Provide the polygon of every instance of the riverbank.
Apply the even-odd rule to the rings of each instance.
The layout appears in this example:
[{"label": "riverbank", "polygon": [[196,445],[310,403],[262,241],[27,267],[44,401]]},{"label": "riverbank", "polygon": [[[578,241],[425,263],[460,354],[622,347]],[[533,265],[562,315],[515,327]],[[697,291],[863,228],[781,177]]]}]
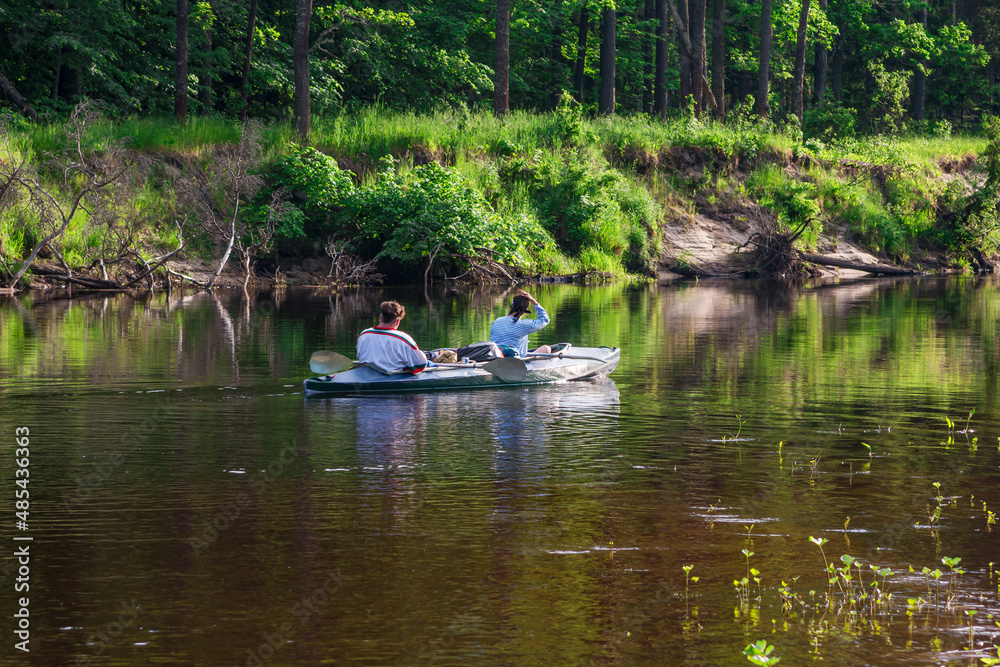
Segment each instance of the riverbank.
[{"label": "riverbank", "polygon": [[[93,121],[80,133],[82,152],[99,159],[117,151],[143,167],[130,176],[126,204],[105,208],[102,216],[79,210],[38,255],[43,262],[96,279],[166,281],[168,269],[207,283],[228,247],[230,260],[215,284],[243,284],[247,266],[253,266],[251,281],[262,283],[315,284],[461,278],[488,282],[555,276],[615,278],[762,274],[761,237],[795,237],[789,250],[860,265],[894,266],[930,272],[989,270],[998,239],[970,236],[959,218],[968,197],[984,179],[978,157],[988,144],[983,137],[925,137],[848,139],[832,144],[749,123],[717,124],[685,117],[661,123],[642,117],[585,118],[569,105],[549,114],[516,113],[504,121],[485,114],[441,113],[421,116],[374,110],[317,120],[309,149],[296,145],[289,128],[279,124],[258,127],[250,140],[233,121],[199,118],[182,127],[154,120]],[[23,157],[40,181],[67,209],[81,185],[57,179],[69,148],[63,127],[26,126],[14,132],[6,169]],[[6,202],[0,214],[0,270],[10,277],[59,218],[36,214],[29,197]],[[252,164],[235,178],[226,176],[231,155],[244,149]],[[58,270],[22,279],[23,287],[59,281]],[[233,207],[233,195],[260,178],[256,196]]]}]

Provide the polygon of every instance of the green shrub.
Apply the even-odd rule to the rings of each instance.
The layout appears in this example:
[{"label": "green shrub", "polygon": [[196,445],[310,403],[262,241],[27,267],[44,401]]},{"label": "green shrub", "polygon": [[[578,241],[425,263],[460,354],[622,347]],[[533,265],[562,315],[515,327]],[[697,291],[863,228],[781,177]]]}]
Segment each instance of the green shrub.
[{"label": "green shrub", "polygon": [[776,216],[781,227],[788,231],[796,230],[805,224],[805,230],[798,239],[805,247],[814,247],[822,227],[820,203],[815,185],[806,181],[800,181],[788,178],[781,168],[773,164],[768,164],[754,171],[747,180],[747,192],[757,200],[759,204],[771,210]]},{"label": "green shrub", "polygon": [[825,142],[856,136],[855,120],[857,113],[855,109],[843,106],[837,100],[828,100],[822,106],[809,108],[804,112],[803,125],[803,134],[806,139],[817,138]]},{"label": "green shrub", "polygon": [[503,217],[495,213],[483,196],[458,172],[433,162],[416,168],[404,177],[396,172],[390,159],[383,162],[383,170],[379,178],[353,191],[344,201],[343,222],[358,229],[364,240],[362,249],[366,254],[395,259],[404,270],[412,271],[425,263],[432,254],[447,267],[461,264],[460,256],[481,255],[480,247],[489,250],[499,259],[510,262],[516,261],[522,245],[546,242],[546,234],[531,220],[522,216]]},{"label": "green shrub", "polygon": [[263,189],[251,206],[248,216],[262,220],[266,215],[272,192],[280,189],[288,199],[275,236],[280,240],[289,241],[305,235],[311,238],[323,238],[331,233],[335,216],[342,206],[342,201],[352,193],[353,185],[349,172],[340,169],[334,159],[312,148],[293,146],[291,154],[276,158],[266,173],[271,189]]},{"label": "green shrub", "polygon": [[528,185],[540,223],[553,237],[561,250],[571,256],[580,256],[585,249],[594,249],[618,263],[617,273],[626,270],[647,275],[653,272],[661,211],[646,188],[610,167],[604,158],[581,150],[574,153],[547,154],[525,174],[521,175],[521,182]]}]

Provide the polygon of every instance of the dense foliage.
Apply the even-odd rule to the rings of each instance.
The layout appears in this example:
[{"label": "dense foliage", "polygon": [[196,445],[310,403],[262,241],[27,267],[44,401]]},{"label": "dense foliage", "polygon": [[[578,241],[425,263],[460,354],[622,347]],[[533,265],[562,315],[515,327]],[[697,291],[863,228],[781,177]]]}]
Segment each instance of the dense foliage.
[{"label": "dense foliage", "polygon": [[[827,7],[813,1],[808,14],[806,61],[807,132],[816,136],[909,129],[942,131],[978,127],[983,112],[999,112],[998,54],[1000,47],[1000,10],[979,0],[879,3],[868,0],[830,0]],[[315,0],[310,22],[311,107],[318,115],[377,103],[393,109],[425,111],[436,108],[488,106],[492,100],[494,4],[465,0],[375,2]],[[165,114],[173,108],[177,2],[169,0],[124,3],[93,0],[64,0],[53,3],[7,3],[0,11],[0,30],[10,38],[0,42],[0,71],[39,112],[65,113],[83,96],[101,99],[120,113]],[[573,93],[590,113],[596,110],[599,91],[600,3],[532,1],[513,3],[510,36],[510,108],[551,110],[564,90]],[[242,75],[250,3],[233,0],[203,0],[190,3],[188,23],[188,109],[237,117],[242,109]],[[249,93],[249,115],[270,120],[290,116],[292,106],[292,44],[297,4],[291,0],[260,0],[253,33]],[[627,0],[616,4],[616,96],[618,112],[650,111],[655,65],[655,2]],[[760,0],[716,0],[724,3],[723,60],[709,62],[710,78],[721,76],[725,111],[738,114],[756,88],[760,54]],[[770,110],[779,124],[789,116],[800,1],[780,0],[772,9],[773,48],[770,60]],[[669,17],[665,79],[670,107],[681,111],[689,105],[680,95],[680,40],[673,17]],[[716,47],[710,15],[705,31],[706,55]],[[685,0],[679,3],[682,15],[701,1]],[[813,71],[821,52],[828,67]]]}]

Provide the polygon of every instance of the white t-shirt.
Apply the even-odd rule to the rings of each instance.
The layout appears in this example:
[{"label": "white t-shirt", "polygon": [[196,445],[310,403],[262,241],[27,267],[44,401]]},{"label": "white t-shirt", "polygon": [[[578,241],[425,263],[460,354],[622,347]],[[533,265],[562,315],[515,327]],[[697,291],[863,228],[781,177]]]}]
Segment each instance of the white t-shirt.
[{"label": "white t-shirt", "polygon": [[376,326],[372,328],[364,330],[359,337],[357,343],[358,358],[360,362],[372,364],[386,371],[401,370],[410,370],[415,374],[421,371],[426,367],[427,359],[424,353],[420,351],[413,339],[406,333],[394,329]]}]

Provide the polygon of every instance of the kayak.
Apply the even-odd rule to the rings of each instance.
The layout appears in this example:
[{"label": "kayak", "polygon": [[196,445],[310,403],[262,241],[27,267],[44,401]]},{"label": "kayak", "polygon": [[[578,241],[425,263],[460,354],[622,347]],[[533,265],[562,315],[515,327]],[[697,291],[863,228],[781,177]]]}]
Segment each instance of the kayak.
[{"label": "kayak", "polygon": [[[306,397],[329,395],[377,392],[394,392],[507,387],[542,384],[600,377],[610,374],[620,361],[621,349],[613,347],[567,347],[561,351],[545,355],[531,355],[521,358],[500,359],[485,363],[462,363],[432,366],[415,375],[401,372],[386,372],[364,364],[333,374],[308,378],[303,384]],[[504,365],[523,365],[523,373],[507,373]]]}]

